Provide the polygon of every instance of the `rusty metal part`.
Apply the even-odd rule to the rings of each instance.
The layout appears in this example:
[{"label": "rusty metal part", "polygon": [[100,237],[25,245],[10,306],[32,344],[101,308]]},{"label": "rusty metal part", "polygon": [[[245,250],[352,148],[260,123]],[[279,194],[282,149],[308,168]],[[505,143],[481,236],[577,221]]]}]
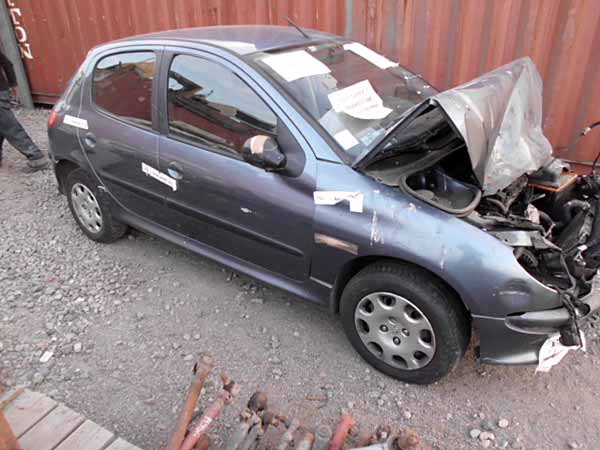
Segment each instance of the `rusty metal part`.
[{"label": "rusty metal part", "polygon": [[238,428],[234,433],[225,446],[225,450],[239,450],[247,438],[250,430],[263,423],[261,417],[253,411],[248,408],[240,415],[240,424]]},{"label": "rusty metal part", "polygon": [[266,410],[268,407],[268,398],[265,393],[260,391],[256,391],[250,398],[247,405],[247,408],[252,411],[258,412]]},{"label": "rusty metal part", "polygon": [[193,449],[194,450],[208,450],[210,446],[210,440],[209,436],[205,434],[206,435],[202,435]]},{"label": "rusty metal part", "polygon": [[295,446],[295,450],[311,450],[312,447],[315,441],[315,437],[313,433],[309,432],[308,430],[304,430],[304,433]]},{"label": "rusty metal part", "polygon": [[294,418],[289,423],[287,429],[282,436],[278,445],[277,450],[286,450],[288,446],[293,440],[293,435],[298,428],[300,427],[300,423],[298,419]]},{"label": "rusty metal part", "polygon": [[228,377],[222,374],[223,389],[213,403],[207,407],[204,413],[196,423],[191,425],[191,429],[181,446],[181,450],[192,450],[195,445],[202,435],[206,434],[221,414],[225,406],[231,403],[233,399],[239,392],[240,388]]},{"label": "rusty metal part", "polygon": [[344,413],[329,443],[328,450],[342,450],[343,446],[348,435],[351,429],[354,425],[354,420],[349,413]]},{"label": "rusty metal part", "polygon": [[194,365],[193,372],[194,376],[192,381],[183,407],[179,415],[166,450],[179,450],[183,441],[195,407],[205,381],[214,366],[208,359]]},{"label": "rusty metal part", "polygon": [[400,432],[391,435],[383,442],[376,443],[368,446],[355,448],[351,450],[407,450],[415,448],[420,445],[420,440],[416,432],[409,430]]},{"label": "rusty metal part", "polygon": [[2,409],[0,409],[0,449],[5,450],[22,450],[8,422],[5,417],[4,413]]},{"label": "rusty metal part", "polygon": [[398,440],[398,447],[402,450],[407,450],[420,447],[421,441],[419,435],[413,430],[407,429],[400,433]]}]

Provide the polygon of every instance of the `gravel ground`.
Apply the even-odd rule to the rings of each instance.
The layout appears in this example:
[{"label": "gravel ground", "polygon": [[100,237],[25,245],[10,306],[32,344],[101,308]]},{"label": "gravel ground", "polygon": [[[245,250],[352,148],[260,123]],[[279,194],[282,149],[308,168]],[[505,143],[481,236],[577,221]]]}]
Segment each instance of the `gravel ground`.
[{"label": "gravel ground", "polygon": [[[267,392],[274,407],[313,426],[326,425],[320,432],[324,437],[346,407],[365,428],[386,422],[396,428],[412,427],[420,434],[429,449],[523,448],[528,449],[597,449],[600,442],[600,412],[598,394],[600,353],[598,328],[588,328],[588,352],[568,355],[563,363],[548,374],[535,374],[532,367],[494,367],[477,365],[471,350],[457,370],[444,381],[428,387],[407,386],[372,370],[354,353],[335,317],[282,291],[267,287],[159,239],[135,232],[113,245],[94,244],[78,230],[68,211],[66,199],[58,193],[51,170],[29,176],[19,173],[25,160],[5,143],[5,163],[0,172],[0,381],[9,386],[25,385],[56,398],[146,450],[163,448],[188,384],[192,361],[204,353],[212,354],[218,365],[202,399],[214,398],[218,387],[217,373],[224,370],[243,386],[241,395],[227,411],[217,432],[226,436],[246,400],[257,388]],[[45,120],[48,111],[18,112],[34,139],[46,150]],[[46,351],[53,352],[48,362],[39,362]]]}]

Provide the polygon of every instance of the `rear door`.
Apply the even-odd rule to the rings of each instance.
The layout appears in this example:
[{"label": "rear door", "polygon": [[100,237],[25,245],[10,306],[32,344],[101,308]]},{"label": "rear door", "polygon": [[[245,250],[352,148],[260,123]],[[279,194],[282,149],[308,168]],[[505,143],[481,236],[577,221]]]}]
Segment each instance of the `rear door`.
[{"label": "rear door", "polygon": [[87,80],[80,118],[85,119],[87,128],[79,130],[80,142],[96,174],[113,198],[122,206],[131,212],[160,223],[165,212],[165,196],[170,187],[150,174],[151,168],[156,170],[158,162],[158,122],[153,105],[155,101],[159,62],[162,51],[160,47],[137,47],[114,50],[100,54],[94,62],[93,71]]},{"label": "rear door", "polygon": [[[292,124],[273,103],[257,92],[257,86],[235,65],[215,55],[198,52],[181,52],[165,49],[161,94],[162,110],[166,112],[160,144],[160,170],[177,179],[177,190],[166,193],[170,211],[171,227],[180,233],[238,258],[294,279],[302,280],[308,277],[313,236],[312,225],[314,206],[312,197],[315,184],[315,159],[307,144],[291,134]],[[245,140],[255,135],[268,135],[278,138],[280,147],[295,163],[295,173],[269,172],[246,163],[240,155]]]}]

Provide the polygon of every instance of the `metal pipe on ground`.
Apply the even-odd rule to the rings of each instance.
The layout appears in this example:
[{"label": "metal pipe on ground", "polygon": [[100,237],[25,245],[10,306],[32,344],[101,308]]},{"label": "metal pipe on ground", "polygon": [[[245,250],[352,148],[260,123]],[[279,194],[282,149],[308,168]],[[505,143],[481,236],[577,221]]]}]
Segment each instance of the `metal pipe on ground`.
[{"label": "metal pipe on ground", "polygon": [[22,448],[19,444],[9,424],[5,417],[4,413],[2,409],[0,409],[0,449],[5,450],[22,450]]},{"label": "metal pipe on ground", "polygon": [[193,372],[194,376],[192,381],[183,407],[177,421],[167,448],[167,450],[180,450],[186,432],[192,417],[194,409],[196,405],[205,381],[214,366],[208,359],[194,365]]},{"label": "metal pipe on ground", "polygon": [[295,446],[295,450],[311,450],[312,447],[315,441],[315,437],[314,434],[306,430],[305,430],[302,436],[299,440],[297,444]]},{"label": "metal pipe on ground", "polygon": [[344,413],[329,443],[328,450],[342,450],[343,446],[348,435],[351,429],[354,425],[354,420],[350,414]]},{"label": "metal pipe on ground", "polygon": [[217,398],[212,404],[208,406],[204,413],[195,424],[193,424],[191,429],[181,446],[181,450],[192,450],[201,436],[207,433],[221,414],[226,405],[230,404],[235,396],[239,393],[240,387],[226,376],[222,375],[223,389]]},{"label": "metal pipe on ground", "polygon": [[0,3],[0,40],[5,54],[13,64],[19,90],[20,101],[25,108],[32,109],[34,106],[28,79],[22,59],[19,45],[16,38],[13,25],[11,19],[11,15],[6,1],[2,0]]},{"label": "metal pipe on ground", "polygon": [[287,428],[287,429],[282,436],[278,445],[277,450],[286,450],[289,445],[293,439],[293,435],[300,426],[299,419],[292,419]]}]

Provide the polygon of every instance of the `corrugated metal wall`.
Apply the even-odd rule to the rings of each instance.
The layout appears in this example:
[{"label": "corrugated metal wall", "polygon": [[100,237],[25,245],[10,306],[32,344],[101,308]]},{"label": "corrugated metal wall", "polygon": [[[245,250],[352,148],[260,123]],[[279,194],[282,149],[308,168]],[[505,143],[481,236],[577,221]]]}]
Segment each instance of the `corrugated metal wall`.
[{"label": "corrugated metal wall", "polygon": [[[17,39],[29,50],[31,58],[25,59],[36,100],[51,101],[61,92],[70,76],[92,46],[102,42],[129,35],[170,28],[222,24],[251,23],[285,24],[285,17],[289,16],[303,26],[345,35],[364,43],[419,73],[440,89],[448,88],[521,56],[528,55],[534,59],[545,81],[544,122],[545,132],[555,146],[560,147],[570,142],[582,127],[600,117],[600,5],[597,0],[5,0],[13,12],[13,20],[18,23]],[[600,131],[583,140],[572,154],[562,156],[589,162],[600,145]]]}]

